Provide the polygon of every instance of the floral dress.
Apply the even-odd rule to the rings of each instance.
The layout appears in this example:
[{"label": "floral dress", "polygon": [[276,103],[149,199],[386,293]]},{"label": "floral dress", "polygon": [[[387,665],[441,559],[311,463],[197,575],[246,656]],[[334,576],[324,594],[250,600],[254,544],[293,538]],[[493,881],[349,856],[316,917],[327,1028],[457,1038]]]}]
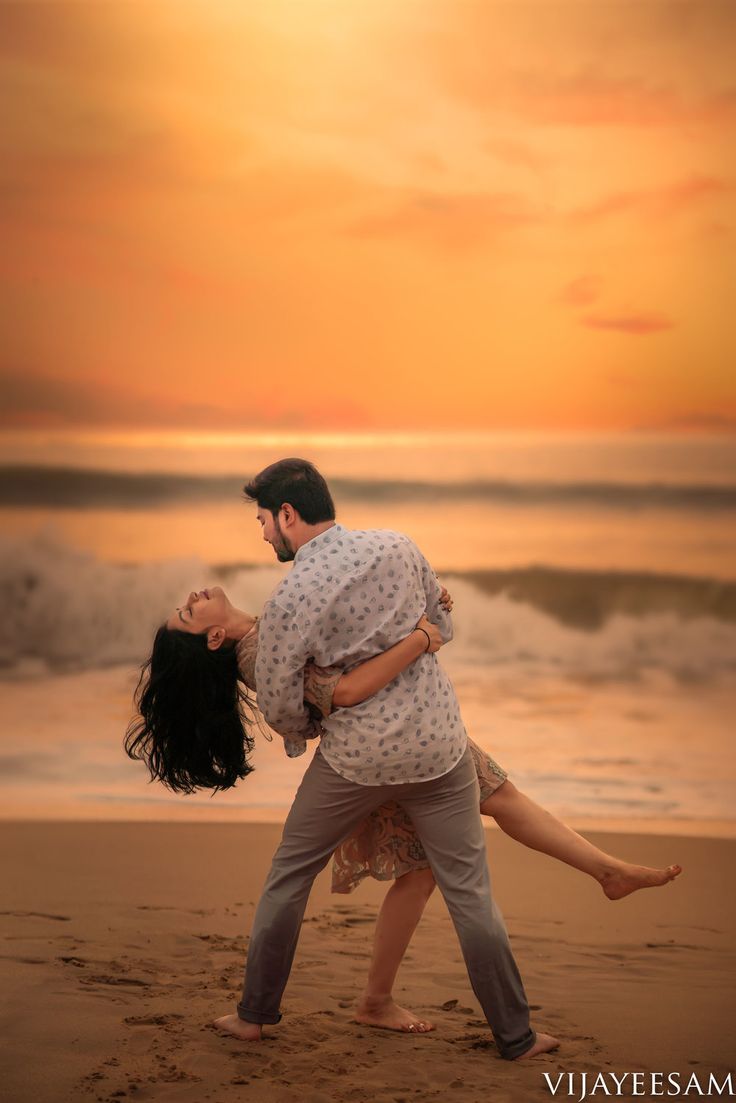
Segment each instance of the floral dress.
[{"label": "floral dress", "polygon": [[[396,801],[388,801],[367,816],[334,851],[332,870],[332,893],[351,893],[367,875],[380,880],[393,880],[412,870],[430,868],[428,859],[408,813]],[[331,714],[334,689],[343,672],[340,668],[318,666],[311,662],[305,667],[304,684],[305,702],[323,718]],[[500,765],[468,738],[468,746],[472,753],[480,787],[481,804],[507,780],[507,775]],[[241,676],[248,687],[255,690],[255,667],[258,639],[258,620],[236,647]]]}]

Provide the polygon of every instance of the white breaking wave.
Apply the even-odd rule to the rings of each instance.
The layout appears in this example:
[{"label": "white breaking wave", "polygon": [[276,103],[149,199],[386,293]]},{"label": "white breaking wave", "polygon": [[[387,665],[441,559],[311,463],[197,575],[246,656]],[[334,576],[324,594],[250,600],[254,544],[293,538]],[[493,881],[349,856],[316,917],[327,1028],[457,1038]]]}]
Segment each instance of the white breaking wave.
[{"label": "white breaking wave", "polygon": [[451,589],[454,600],[455,640],[448,660],[453,666],[474,667],[479,665],[510,666],[553,674],[631,681],[653,670],[662,670],[681,680],[699,681],[733,674],[736,670],[736,626],[707,616],[683,618],[671,611],[635,616],[618,613],[612,615],[604,625],[594,630],[579,629],[564,624],[529,604],[511,598],[503,592],[490,598],[462,579],[452,579]]},{"label": "white breaking wave", "polygon": [[[88,553],[70,548],[48,531],[28,540],[0,540],[0,593],[4,614],[0,619],[0,662],[7,673],[29,673],[36,669],[85,669],[120,663],[140,664],[146,659],[155,630],[193,589],[200,589],[218,580],[214,569],[195,557],[125,566],[101,561]],[[227,589],[235,605],[257,612],[283,573],[277,568],[256,568],[242,571]]]},{"label": "white breaking wave", "polygon": [[[216,568],[195,557],[131,565],[110,564],[66,545],[48,531],[32,538],[0,541],[0,661],[7,677],[51,670],[80,670],[115,664],[139,665],[147,656],[154,631],[191,590],[220,582],[235,605],[256,614],[285,571],[281,566]],[[706,616],[683,618],[673,611],[633,616],[615,612],[601,627],[589,630],[572,627],[523,601],[514,600],[505,593],[488,594],[471,581],[457,577],[449,582],[455,601],[455,640],[442,657],[450,669],[515,668],[531,674],[635,680],[650,670],[662,670],[679,679],[698,681],[731,676],[736,670],[736,625]]]}]

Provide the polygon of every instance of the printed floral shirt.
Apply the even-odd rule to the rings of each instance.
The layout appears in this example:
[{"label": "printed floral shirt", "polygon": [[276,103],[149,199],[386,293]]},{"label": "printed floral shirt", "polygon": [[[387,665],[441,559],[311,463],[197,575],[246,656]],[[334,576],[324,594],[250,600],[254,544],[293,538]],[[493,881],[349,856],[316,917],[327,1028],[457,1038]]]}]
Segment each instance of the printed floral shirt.
[{"label": "printed floral shirt", "polygon": [[[439,604],[441,588],[434,573],[414,543],[404,534],[383,530],[355,531],[336,524],[298,549],[290,572],[273,593],[261,616],[255,674],[259,706],[268,724],[283,736],[288,755],[304,754],[307,738],[320,734],[320,726],[304,706],[304,667],[311,660],[319,666],[347,669],[389,648],[410,633],[424,613],[439,626],[445,641],[452,638],[450,617]],[[467,738],[454,690],[436,655],[424,654],[380,691],[357,706],[337,709],[321,721],[321,754],[341,776],[360,784],[377,785],[424,781],[448,773],[464,754]]]}]

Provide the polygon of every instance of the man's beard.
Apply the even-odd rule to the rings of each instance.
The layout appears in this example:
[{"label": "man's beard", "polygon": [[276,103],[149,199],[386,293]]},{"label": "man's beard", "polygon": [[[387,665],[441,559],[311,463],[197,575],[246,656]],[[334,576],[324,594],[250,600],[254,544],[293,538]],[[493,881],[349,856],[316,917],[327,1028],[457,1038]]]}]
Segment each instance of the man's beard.
[{"label": "man's beard", "polygon": [[274,550],[280,562],[289,562],[294,560],[295,553],[289,545],[281,529],[278,517],[275,517],[275,527],[278,534],[278,541],[273,544]]}]

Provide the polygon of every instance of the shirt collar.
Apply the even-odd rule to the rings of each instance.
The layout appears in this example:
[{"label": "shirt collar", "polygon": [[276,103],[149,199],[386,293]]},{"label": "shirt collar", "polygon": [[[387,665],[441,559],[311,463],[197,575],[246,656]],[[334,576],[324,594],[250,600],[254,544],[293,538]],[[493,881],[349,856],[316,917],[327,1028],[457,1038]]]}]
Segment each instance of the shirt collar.
[{"label": "shirt collar", "polygon": [[337,523],[328,529],[314,537],[299,548],[295,554],[294,559],[295,564],[299,560],[310,555],[328,545],[345,532],[345,527]]}]

